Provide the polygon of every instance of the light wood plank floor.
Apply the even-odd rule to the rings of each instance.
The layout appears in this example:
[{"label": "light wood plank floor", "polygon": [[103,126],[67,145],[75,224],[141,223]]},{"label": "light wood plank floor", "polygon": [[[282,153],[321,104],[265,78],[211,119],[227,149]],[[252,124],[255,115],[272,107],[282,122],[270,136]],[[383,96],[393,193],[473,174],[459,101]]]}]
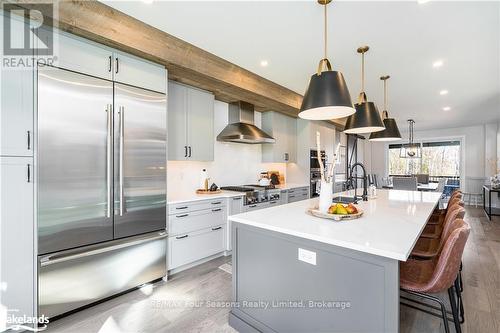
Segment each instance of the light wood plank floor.
[{"label": "light wood plank floor", "polygon": [[[93,307],[84,310],[51,323],[47,332],[56,333],[66,332],[83,333],[154,332],[235,332],[227,323],[229,308],[209,307],[199,302],[208,301],[231,301],[231,275],[217,267],[229,261],[231,257],[222,257],[170,277],[169,281],[155,284],[153,288],[134,291]],[[463,258],[464,268],[463,274],[465,287],[464,294],[464,301],[466,312],[466,323],[462,326],[465,333],[500,333],[500,218],[496,217],[490,223],[480,208],[467,207],[466,220],[471,224],[472,230]],[[401,306],[401,332],[444,332],[441,319]],[[450,323],[452,331],[454,326]]]}]

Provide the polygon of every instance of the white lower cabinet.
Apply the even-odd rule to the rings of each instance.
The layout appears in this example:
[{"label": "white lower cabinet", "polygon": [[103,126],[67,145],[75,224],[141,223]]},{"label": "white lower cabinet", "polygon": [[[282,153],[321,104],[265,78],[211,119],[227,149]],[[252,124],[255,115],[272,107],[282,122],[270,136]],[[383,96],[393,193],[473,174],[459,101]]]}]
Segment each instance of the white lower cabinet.
[{"label": "white lower cabinet", "polygon": [[175,235],[184,234],[216,225],[220,225],[225,219],[225,207],[216,207],[218,208],[207,209],[199,211],[189,212],[174,215],[169,217],[169,235]]},{"label": "white lower cabinet", "polygon": [[1,157],[0,162],[0,184],[1,192],[0,213],[0,304],[6,306],[9,314],[19,317],[33,317],[35,312],[35,280],[34,214],[33,159],[21,157]]},{"label": "white lower cabinet", "polygon": [[169,265],[168,269],[174,269],[197,261],[210,256],[221,252],[225,250],[226,229],[226,225],[219,225],[183,235],[173,236],[169,237],[169,248],[168,253],[169,261]]},{"label": "white lower cabinet", "polygon": [[169,235],[168,242],[168,270],[178,269],[182,270],[184,266],[191,264],[208,257],[222,252],[226,250],[227,226],[226,198],[220,199],[187,202],[169,205],[168,228]]}]

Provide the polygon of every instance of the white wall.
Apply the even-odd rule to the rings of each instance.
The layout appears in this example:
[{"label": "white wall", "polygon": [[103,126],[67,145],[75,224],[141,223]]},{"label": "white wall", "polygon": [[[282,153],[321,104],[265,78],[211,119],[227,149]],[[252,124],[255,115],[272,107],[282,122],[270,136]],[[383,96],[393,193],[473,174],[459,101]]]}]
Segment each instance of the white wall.
[{"label": "white wall", "polygon": [[[446,139],[461,139],[463,144],[462,149],[462,189],[465,185],[464,179],[468,177],[483,177],[487,179],[493,174],[489,166],[488,159],[495,159],[500,157],[500,127],[498,123],[480,125],[465,127],[434,130],[418,131],[415,132],[415,140]],[[366,148],[371,150],[370,172],[380,175],[387,175],[388,171],[387,160],[387,150],[388,144],[370,142]],[[493,205],[500,207],[500,200],[494,199]],[[407,138],[407,133],[402,133],[403,138]]]},{"label": "white wall", "polygon": [[[200,173],[203,168],[207,169],[211,178],[211,183],[214,182],[219,186],[230,185],[238,185],[254,183],[258,180],[259,173],[263,171],[276,170],[282,173],[286,172],[286,165],[283,163],[261,163],[261,145],[256,145],[218,142],[215,138],[228,123],[228,104],[220,101],[215,101],[214,110],[214,162],[180,161],[168,161],[167,166],[167,185],[168,193],[181,192],[193,192],[200,187]],[[261,120],[261,113],[255,112],[255,124],[260,128]]]}]

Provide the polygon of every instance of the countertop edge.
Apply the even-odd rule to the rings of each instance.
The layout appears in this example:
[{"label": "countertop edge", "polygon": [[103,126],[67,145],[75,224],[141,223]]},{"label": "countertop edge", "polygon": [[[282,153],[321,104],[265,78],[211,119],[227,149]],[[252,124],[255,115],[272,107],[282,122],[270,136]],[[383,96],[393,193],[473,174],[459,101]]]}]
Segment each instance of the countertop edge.
[{"label": "countertop edge", "polygon": [[350,242],[345,242],[333,240],[321,237],[313,236],[299,232],[292,232],[289,230],[262,224],[252,221],[245,219],[240,218],[235,215],[229,216],[229,220],[246,225],[252,226],[258,228],[273,231],[287,235],[294,236],[330,245],[337,246],[344,248],[361,252],[367,254],[379,256],[394,260],[403,261],[407,260],[411,252],[404,255],[395,252],[385,251],[359,246]]}]

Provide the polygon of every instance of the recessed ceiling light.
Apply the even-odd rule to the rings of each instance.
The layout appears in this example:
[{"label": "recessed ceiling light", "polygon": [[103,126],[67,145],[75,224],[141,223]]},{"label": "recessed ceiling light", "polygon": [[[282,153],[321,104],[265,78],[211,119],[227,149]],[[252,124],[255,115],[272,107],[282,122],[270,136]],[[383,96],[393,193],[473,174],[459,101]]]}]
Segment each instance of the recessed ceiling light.
[{"label": "recessed ceiling light", "polygon": [[268,62],[267,60],[262,60],[260,63],[261,66],[263,67],[267,67],[269,63]]},{"label": "recessed ceiling light", "polygon": [[435,68],[438,68],[442,66],[444,62],[442,60],[438,60],[434,62],[433,62],[432,66]]},{"label": "recessed ceiling light", "polygon": [[441,95],[447,95],[448,94],[448,90],[442,90],[438,93]]},{"label": "recessed ceiling light", "polygon": [[442,110],[445,111],[450,111],[451,109],[451,107],[447,106],[445,107],[443,107]]}]

